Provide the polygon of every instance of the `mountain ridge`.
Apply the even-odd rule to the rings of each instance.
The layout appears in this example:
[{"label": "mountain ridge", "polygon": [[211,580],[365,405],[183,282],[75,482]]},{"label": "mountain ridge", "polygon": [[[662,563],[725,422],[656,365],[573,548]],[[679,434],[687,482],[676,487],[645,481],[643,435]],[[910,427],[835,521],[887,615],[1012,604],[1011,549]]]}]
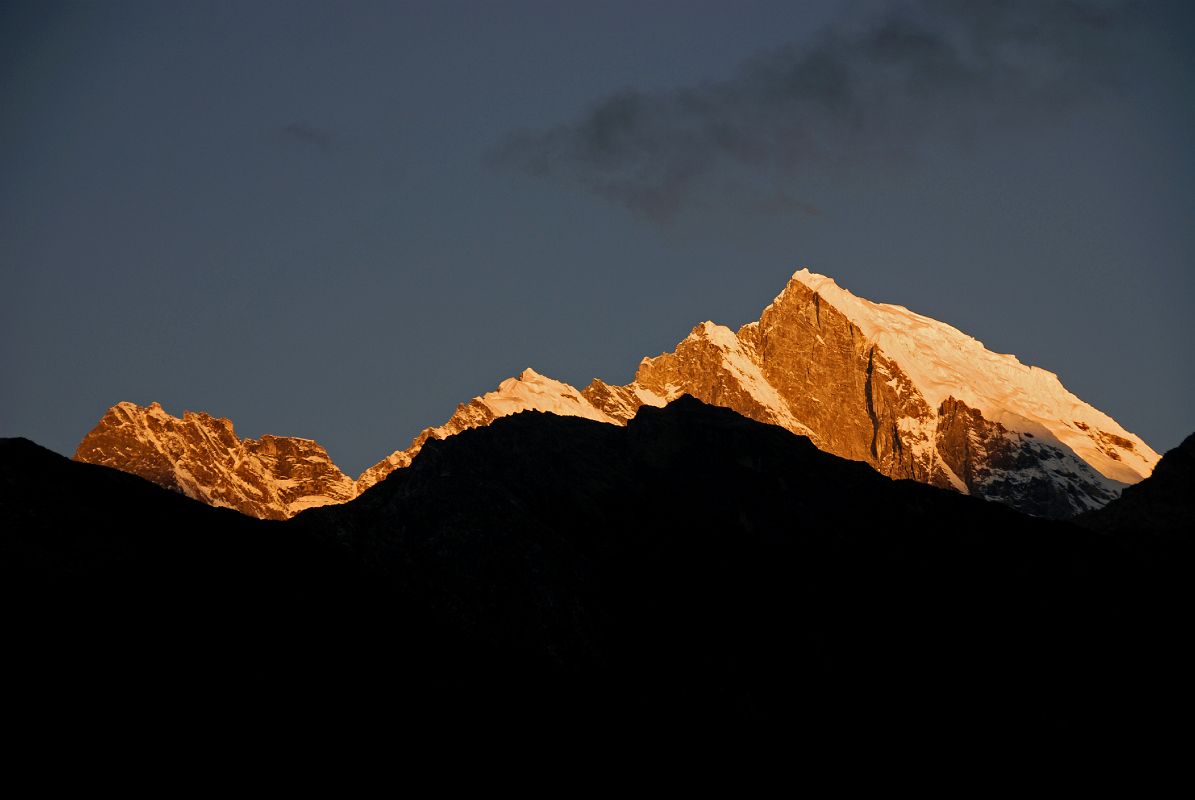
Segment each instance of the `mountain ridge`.
[{"label": "mountain ridge", "polygon": [[[1022,364],[1013,356],[989,353],[980,342],[950,326],[896,306],[873,304],[839,288],[832,279],[801,269],[756,320],[735,331],[707,320],[694,327],[672,352],[642,359],[632,383],[616,387],[596,378],[579,393],[578,416],[596,418],[603,414],[623,425],[642,405],[659,406],[685,393],[811,438],[820,448],[840,456],[865,461],[889,477],[909,478],[999,501],[1041,516],[1066,517],[1104,505],[1126,484],[1148,475],[1159,456],[1140,439],[1066,390],[1053,372]],[[879,347],[881,340],[908,349],[886,318],[933,332],[939,346],[953,347],[973,358],[977,352],[999,367],[997,381],[975,379],[979,390],[958,379],[958,392],[933,391],[944,384],[932,368],[907,370]],[[409,461],[428,438],[442,438],[500,415],[504,407],[492,399],[506,391],[514,398],[527,384],[551,382],[530,369],[493,392],[462,405],[444,425],[424,430],[407,450],[396,452],[364,472],[357,485],[361,491]],[[576,388],[551,381],[561,395],[577,396]],[[1076,445],[1109,474],[1102,473],[1075,451]],[[1060,419],[1050,420],[1038,396],[1045,392],[1046,405]],[[983,377],[977,369],[955,369],[971,378]]]},{"label": "mountain ridge", "polygon": [[[1148,476],[1159,456],[1144,441],[1065,389],[1054,373],[1021,363],[1015,356],[991,353],[977,340],[951,326],[903,308],[857,298],[829,278],[801,268],[756,320],[733,330],[710,321],[698,323],[673,351],[642,359],[631,383],[618,387],[596,378],[581,391],[530,369],[459,406],[444,424],[423,429],[406,448],[394,451],[352,481],[327,460],[319,481],[311,482],[297,501],[293,485],[270,486],[291,479],[270,463],[248,471],[260,476],[241,499],[167,475],[179,490],[252,510],[246,512],[283,518],[309,507],[345,501],[408,465],[428,440],[445,438],[519,411],[536,410],[623,426],[644,406],[660,407],[684,393],[807,437],[826,452],[867,463],[889,477],[910,479],[994,500],[1039,516],[1068,517],[1106,505],[1127,485]],[[115,447],[97,450],[88,444],[104,422],[81,445],[75,457],[137,471],[138,461]],[[286,469],[309,458],[298,445],[288,445],[297,454],[280,462]],[[228,468],[243,480],[245,458]]]}]

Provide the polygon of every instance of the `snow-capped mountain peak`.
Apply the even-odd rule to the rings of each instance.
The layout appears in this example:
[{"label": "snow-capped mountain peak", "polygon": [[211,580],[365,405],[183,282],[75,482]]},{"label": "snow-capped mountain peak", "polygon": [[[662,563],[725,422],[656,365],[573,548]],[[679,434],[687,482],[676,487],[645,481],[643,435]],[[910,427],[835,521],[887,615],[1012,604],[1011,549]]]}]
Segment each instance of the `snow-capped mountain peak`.
[{"label": "snow-capped mountain peak", "polygon": [[[1066,390],[1054,372],[1021,363],[1015,356],[989,351],[981,342],[951,326],[896,305],[874,303],[844,290],[831,278],[801,268],[792,277],[841,312],[898,364],[933,409],[951,396],[1012,431],[1047,436],[1064,445],[1106,477],[1123,483],[1134,483],[1148,476],[1160,457],[1139,437],[1123,429],[1117,422]],[[784,302],[792,283],[774,302]]]},{"label": "snow-capped mountain peak", "polygon": [[563,416],[578,416],[613,424],[615,420],[593,406],[573,386],[545,377],[528,366],[519,376],[502,381],[497,390],[483,395],[477,399],[492,412],[495,418],[530,410],[552,413]]}]

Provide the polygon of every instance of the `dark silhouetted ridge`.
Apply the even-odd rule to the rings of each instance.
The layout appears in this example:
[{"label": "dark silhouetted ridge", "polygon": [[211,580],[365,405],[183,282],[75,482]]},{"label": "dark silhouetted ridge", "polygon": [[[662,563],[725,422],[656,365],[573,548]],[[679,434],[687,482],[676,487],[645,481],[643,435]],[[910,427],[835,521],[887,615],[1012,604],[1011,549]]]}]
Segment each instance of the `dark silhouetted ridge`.
[{"label": "dark silhouetted ridge", "polygon": [[1195,434],[1191,434],[1177,447],[1165,453],[1149,479],[1124,490],[1118,499],[1101,509],[1082,515],[1075,520],[1081,525],[1097,530],[1169,534],[1190,537],[1195,529]]},{"label": "dark silhouetted ridge", "polygon": [[[1172,539],[1142,542],[1017,513],[1006,507],[911,481],[890,481],[866,464],[836,458],[789,432],[683,396],[664,408],[643,407],[626,427],[528,411],[425,444],[414,461],[346,504],[309,510],[286,522],[260,521],[208,507],[114,470],[68,461],[21,440],[0,444],[5,597],[21,681],[72,709],[118,695],[124,709],[236,719],[250,714],[351,728],[367,720],[401,720],[403,725],[628,735],[647,730],[725,735],[740,730],[822,742],[843,737],[1048,738],[1162,729],[1183,716],[1189,662],[1183,644],[1190,581],[1176,579]],[[1142,503],[1149,503],[1151,478],[1137,487]]]}]

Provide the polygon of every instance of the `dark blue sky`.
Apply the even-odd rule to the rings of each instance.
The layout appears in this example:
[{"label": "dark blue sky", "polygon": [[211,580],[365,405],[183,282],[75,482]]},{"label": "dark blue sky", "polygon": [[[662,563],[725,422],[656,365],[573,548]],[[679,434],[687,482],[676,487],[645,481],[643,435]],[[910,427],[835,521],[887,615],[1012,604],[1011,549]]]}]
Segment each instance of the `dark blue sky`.
[{"label": "dark blue sky", "polygon": [[231,417],[241,435],[284,434],[315,437],[353,474],[450,416],[456,405],[528,367],[570,383],[629,381],[640,358],[669,349],[704,318],[735,327],[753,318],[803,265],[872,300],[899,303],[962,328],[992,348],[1058,373],[1067,387],[1164,451],[1195,429],[1192,302],[1195,298],[1195,24],[1181,4],[640,2],[634,3],[50,3],[0,5],[0,436],[23,435],[68,454],[109,406],[123,399]]}]

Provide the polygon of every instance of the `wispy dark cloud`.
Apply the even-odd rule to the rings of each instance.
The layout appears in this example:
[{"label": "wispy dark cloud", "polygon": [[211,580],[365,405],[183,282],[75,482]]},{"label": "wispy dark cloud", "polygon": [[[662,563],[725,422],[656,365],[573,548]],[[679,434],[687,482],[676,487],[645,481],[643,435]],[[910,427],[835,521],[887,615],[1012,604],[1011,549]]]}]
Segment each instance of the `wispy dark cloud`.
[{"label": "wispy dark cloud", "polygon": [[627,90],[598,102],[583,118],[550,129],[515,133],[488,155],[490,163],[570,184],[623,205],[653,221],[666,222],[685,206],[727,202],[758,210],[818,213],[801,180],[812,167],[864,165],[910,158],[947,141],[978,138],[996,128],[1041,123],[1114,84],[1134,16],[1134,6],[1117,2],[1029,0],[929,0],[890,6],[881,13],[839,24],[808,45],[787,47],[752,58],[727,80],[665,92]]},{"label": "wispy dark cloud", "polygon": [[313,126],[303,121],[294,121],[282,127],[281,132],[282,137],[286,141],[316,148],[324,153],[330,153],[334,145],[334,138],[331,132]]}]

